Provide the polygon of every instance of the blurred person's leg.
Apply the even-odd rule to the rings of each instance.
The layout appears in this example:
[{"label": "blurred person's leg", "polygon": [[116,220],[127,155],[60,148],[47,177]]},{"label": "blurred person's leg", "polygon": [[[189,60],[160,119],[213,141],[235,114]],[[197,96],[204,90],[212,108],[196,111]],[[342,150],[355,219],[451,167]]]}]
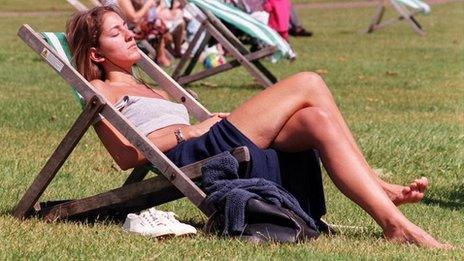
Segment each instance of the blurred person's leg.
[{"label": "blurred person's leg", "polygon": [[312,36],[312,32],[309,31],[305,29],[301,23],[301,21],[298,16],[296,12],[296,10],[293,4],[291,3],[290,23],[289,34],[293,36],[297,36],[308,37]]}]

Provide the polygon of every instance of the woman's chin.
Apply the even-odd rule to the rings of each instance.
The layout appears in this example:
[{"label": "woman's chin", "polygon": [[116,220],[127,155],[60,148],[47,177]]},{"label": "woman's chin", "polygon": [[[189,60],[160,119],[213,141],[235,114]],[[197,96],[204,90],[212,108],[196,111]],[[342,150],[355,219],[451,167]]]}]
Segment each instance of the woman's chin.
[{"label": "woman's chin", "polygon": [[136,63],[142,58],[141,54],[138,52],[136,52],[133,56],[133,62]]}]

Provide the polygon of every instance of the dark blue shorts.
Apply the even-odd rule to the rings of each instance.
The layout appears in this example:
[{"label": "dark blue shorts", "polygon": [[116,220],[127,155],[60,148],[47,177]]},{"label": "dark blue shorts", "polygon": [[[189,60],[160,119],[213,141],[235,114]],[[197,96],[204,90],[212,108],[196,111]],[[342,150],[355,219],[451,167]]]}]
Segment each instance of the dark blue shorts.
[{"label": "dark blue shorts", "polygon": [[254,178],[263,178],[274,182],[282,186],[295,196],[300,203],[301,207],[311,216],[317,219],[326,213],[320,165],[319,160],[314,150],[291,153],[279,151],[275,149],[261,149],[257,146],[228,121],[225,119],[212,126],[208,132],[197,138],[186,141],[178,145],[166,154],[177,166],[181,167],[215,155],[225,151],[230,151],[236,147],[245,146],[249,149],[251,160],[251,167],[247,177]]}]

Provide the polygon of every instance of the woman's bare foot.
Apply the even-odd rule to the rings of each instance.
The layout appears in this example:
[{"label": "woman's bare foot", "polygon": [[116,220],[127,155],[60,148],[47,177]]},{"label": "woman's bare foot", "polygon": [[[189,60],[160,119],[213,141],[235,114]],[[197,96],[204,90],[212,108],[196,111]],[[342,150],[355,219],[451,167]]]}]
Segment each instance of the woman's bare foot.
[{"label": "woman's bare foot", "polygon": [[452,249],[453,247],[452,245],[440,242],[434,238],[429,234],[417,226],[412,223],[408,222],[408,224],[403,227],[397,227],[393,226],[390,228],[384,230],[384,235],[387,240],[389,240],[400,243],[408,243],[423,247],[430,248],[448,249]]},{"label": "woman's bare foot", "polygon": [[425,194],[425,192],[428,186],[428,181],[426,177],[422,177],[415,180],[408,186],[404,186],[393,184],[388,183],[384,183],[382,186],[385,191],[394,204],[398,206],[399,205],[407,203],[414,203],[418,202],[422,200]]}]

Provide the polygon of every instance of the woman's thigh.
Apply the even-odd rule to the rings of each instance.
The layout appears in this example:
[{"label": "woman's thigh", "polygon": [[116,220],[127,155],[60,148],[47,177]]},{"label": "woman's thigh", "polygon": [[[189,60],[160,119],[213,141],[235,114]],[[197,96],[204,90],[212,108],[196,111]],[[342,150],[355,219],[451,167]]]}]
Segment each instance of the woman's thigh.
[{"label": "woman's thigh", "polygon": [[[311,85],[311,73],[300,73],[291,76],[262,91],[231,112],[227,119],[245,135],[256,144],[259,148],[268,148],[290,117],[298,111],[310,105],[306,96],[309,95],[309,89],[306,85]],[[313,84],[318,84],[314,80]]]}]

